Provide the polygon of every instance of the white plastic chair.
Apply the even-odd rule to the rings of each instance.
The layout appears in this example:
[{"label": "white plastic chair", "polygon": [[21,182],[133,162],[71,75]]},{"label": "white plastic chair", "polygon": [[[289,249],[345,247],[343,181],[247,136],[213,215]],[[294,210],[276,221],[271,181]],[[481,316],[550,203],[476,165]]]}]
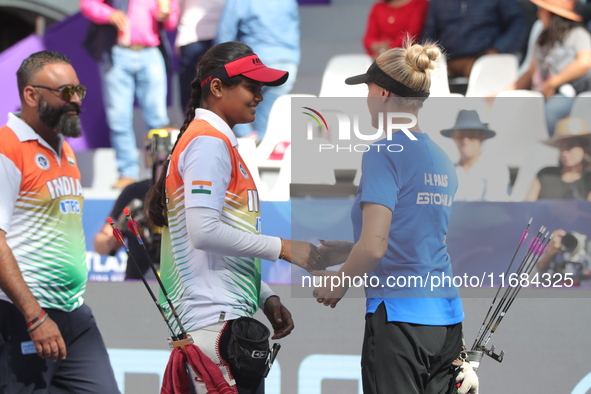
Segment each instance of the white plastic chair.
[{"label": "white plastic chair", "polygon": [[524,149],[524,162],[520,167],[514,184],[511,192],[510,199],[513,201],[524,201],[531,185],[539,171],[545,167],[556,166],[559,161],[559,150],[539,142],[534,144],[528,149]]},{"label": "white plastic chair", "polygon": [[290,184],[315,184],[334,185],[336,182],[334,167],[330,165],[333,161],[324,151],[322,155],[312,151],[319,145],[319,140],[313,140],[311,141],[306,141],[307,146],[298,144],[298,154],[306,152],[313,152],[312,154],[306,154],[305,157],[294,157],[291,145],[286,149],[277,180],[269,195],[268,199],[272,201],[287,201],[290,197]]},{"label": "white plastic chair", "polygon": [[268,201],[289,201],[290,197],[291,171],[291,146],[288,146],[285,152],[280,168],[278,177],[274,186],[270,191],[268,197]]},{"label": "white plastic chair", "polygon": [[117,165],[115,157],[115,150],[112,148],[100,148],[77,152],[75,154],[77,162],[81,175],[82,187],[98,190],[111,190],[112,184],[116,182],[118,178],[118,174]]},{"label": "white plastic chair", "polygon": [[544,96],[541,92],[531,90],[523,89],[518,89],[516,90],[505,90],[498,93],[497,97],[528,98],[539,98]]},{"label": "white plastic chair", "polygon": [[331,57],[324,71],[320,90],[319,97],[367,97],[367,87],[365,84],[355,85],[346,85],[344,81],[349,77],[360,74],[365,73],[374,60],[367,54],[342,54]]},{"label": "white plastic chair", "polygon": [[524,59],[518,70],[518,75],[520,76],[524,74],[530,68],[533,57],[533,53],[536,41],[543,30],[543,25],[542,21],[538,19],[533,24],[530,32],[526,54]]},{"label": "white plastic chair", "polygon": [[570,116],[585,119],[586,123],[591,126],[591,92],[583,92],[575,97],[571,111]]},{"label": "white plastic chair", "polygon": [[250,173],[256,185],[258,192],[260,200],[266,200],[268,193],[268,185],[262,182],[259,173],[257,164],[257,151],[256,144],[254,140],[250,138],[238,138],[238,151],[247,166]]},{"label": "white plastic chair", "polygon": [[281,160],[269,159],[274,150],[282,147],[282,143],[291,143],[291,98],[296,97],[315,97],[317,96],[306,94],[289,94],[278,97],[271,109],[268,120],[266,132],[262,141],[256,150],[257,162],[258,168],[264,168],[279,169],[281,166]]},{"label": "white plastic chair", "polygon": [[455,143],[452,139],[442,136],[440,130],[452,128],[456,121],[458,113],[461,109],[470,109],[470,101],[462,96],[456,97],[452,96],[447,98],[435,97],[426,100],[422,109],[420,110],[418,119],[421,130],[427,134],[430,138],[445,151],[454,163],[459,160],[459,153]]},{"label": "white plastic chair", "polygon": [[518,60],[516,56],[512,54],[492,54],[490,55],[485,55],[477,59],[474,64],[470,73],[466,97],[485,97],[500,91],[516,81],[518,77]]},{"label": "white plastic chair", "polygon": [[431,75],[430,97],[446,97],[450,96],[450,91],[447,70],[447,64],[445,55],[442,54],[440,59],[437,63]]},{"label": "white plastic chair", "polygon": [[549,136],[545,116],[544,96],[539,92],[524,90],[502,91],[494,101],[490,116],[490,128],[498,134],[486,143],[484,149],[491,150],[499,160],[505,162],[509,167],[520,168],[526,159],[524,154],[526,150],[542,140],[546,140]]},{"label": "white plastic chair", "polygon": [[299,141],[295,144],[295,152],[294,145],[290,145],[289,149],[291,157],[291,183],[300,184],[316,184],[333,185],[336,183],[335,172],[334,172],[338,156],[343,156],[338,153],[330,151],[319,152],[317,147],[321,144],[328,144],[330,141],[320,138],[311,140]]}]

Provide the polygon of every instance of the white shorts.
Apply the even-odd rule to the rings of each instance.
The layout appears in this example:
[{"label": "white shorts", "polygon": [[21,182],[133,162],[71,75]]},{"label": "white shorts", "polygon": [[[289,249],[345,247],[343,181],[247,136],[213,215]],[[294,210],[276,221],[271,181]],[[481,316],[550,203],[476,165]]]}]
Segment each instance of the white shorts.
[{"label": "white shorts", "polygon": [[[211,359],[218,367],[221,370],[224,377],[233,390],[238,393],[235,380],[231,373],[229,364],[221,358],[219,345],[222,335],[229,322],[221,322],[193,331],[189,332],[195,345],[199,347],[203,353]],[[192,369],[188,368],[190,377],[197,394],[207,394],[207,389],[202,379],[196,375]]]}]

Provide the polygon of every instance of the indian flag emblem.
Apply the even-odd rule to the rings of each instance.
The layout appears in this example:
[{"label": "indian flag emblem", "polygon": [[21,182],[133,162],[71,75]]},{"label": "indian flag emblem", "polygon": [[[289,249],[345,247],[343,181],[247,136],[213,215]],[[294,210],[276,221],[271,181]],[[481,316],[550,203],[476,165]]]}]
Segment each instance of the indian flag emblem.
[{"label": "indian flag emblem", "polygon": [[75,165],[75,162],[73,158],[67,157],[67,160],[70,165]]},{"label": "indian flag emblem", "polygon": [[202,193],[203,194],[211,194],[211,192],[212,182],[204,181],[192,181],[192,194]]}]

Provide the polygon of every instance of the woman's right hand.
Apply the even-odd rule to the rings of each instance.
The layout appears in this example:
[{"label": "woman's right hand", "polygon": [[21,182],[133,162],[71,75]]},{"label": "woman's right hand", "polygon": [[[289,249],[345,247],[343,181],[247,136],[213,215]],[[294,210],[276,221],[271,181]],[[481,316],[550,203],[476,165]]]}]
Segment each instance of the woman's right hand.
[{"label": "woman's right hand", "polygon": [[284,239],[283,242],[284,243],[282,252],[283,254],[283,259],[308,271],[317,270],[323,270],[327,267],[326,262],[323,257],[319,254],[318,247],[311,243],[303,241],[299,241]]},{"label": "woman's right hand", "polygon": [[354,244],[353,242],[335,240],[333,241],[328,241],[320,240],[321,245],[318,249],[320,255],[323,257],[326,262],[327,266],[332,266],[344,263],[350,254]]}]

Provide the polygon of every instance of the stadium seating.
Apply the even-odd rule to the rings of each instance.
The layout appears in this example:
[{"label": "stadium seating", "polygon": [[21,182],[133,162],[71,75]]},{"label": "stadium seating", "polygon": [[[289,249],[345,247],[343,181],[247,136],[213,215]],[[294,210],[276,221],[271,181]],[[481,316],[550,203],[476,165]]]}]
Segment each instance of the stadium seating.
[{"label": "stadium seating", "polygon": [[320,90],[319,97],[367,97],[367,87],[365,84],[357,85],[348,85],[344,82],[346,78],[363,73],[369,68],[373,61],[369,55],[365,54],[342,54],[331,57],[324,71]]},{"label": "stadium seating", "polygon": [[267,184],[263,183],[260,177],[257,164],[257,151],[256,144],[254,140],[250,138],[238,138],[238,150],[240,155],[246,164],[251,175],[256,185],[260,199],[265,200],[267,196],[268,192],[268,188]]},{"label": "stadium seating", "polygon": [[573,105],[570,115],[574,117],[582,118],[586,120],[587,124],[591,127],[591,113],[590,109],[591,99],[591,92],[583,92],[575,97]]},{"label": "stadium seating", "polygon": [[518,71],[518,75],[521,76],[530,68],[533,57],[533,52],[535,44],[539,36],[543,29],[543,25],[542,21],[538,19],[534,23],[531,29],[529,37],[527,51],[521,65],[520,66]]},{"label": "stadium seating", "polygon": [[289,94],[278,97],[273,105],[270,112],[265,136],[256,150],[257,162],[257,166],[262,169],[279,169],[281,166],[281,160],[287,147],[291,142],[291,98],[296,97],[315,97],[317,96],[306,94]]},{"label": "stadium seating", "polygon": [[487,150],[493,150],[498,160],[504,162],[511,168],[520,168],[525,161],[524,150],[538,142],[544,140],[549,136],[545,117],[544,96],[538,92],[527,90],[502,91],[493,102],[490,117],[490,128],[498,134],[488,142]]},{"label": "stadium seating", "polygon": [[517,80],[518,76],[518,60],[516,56],[511,54],[493,54],[482,56],[475,61],[470,74],[467,88],[466,97],[485,97],[499,92]]},{"label": "stadium seating", "polygon": [[445,97],[450,96],[450,91],[448,78],[447,71],[447,64],[445,55],[442,54],[440,59],[437,63],[436,67],[431,76],[430,97]]}]

